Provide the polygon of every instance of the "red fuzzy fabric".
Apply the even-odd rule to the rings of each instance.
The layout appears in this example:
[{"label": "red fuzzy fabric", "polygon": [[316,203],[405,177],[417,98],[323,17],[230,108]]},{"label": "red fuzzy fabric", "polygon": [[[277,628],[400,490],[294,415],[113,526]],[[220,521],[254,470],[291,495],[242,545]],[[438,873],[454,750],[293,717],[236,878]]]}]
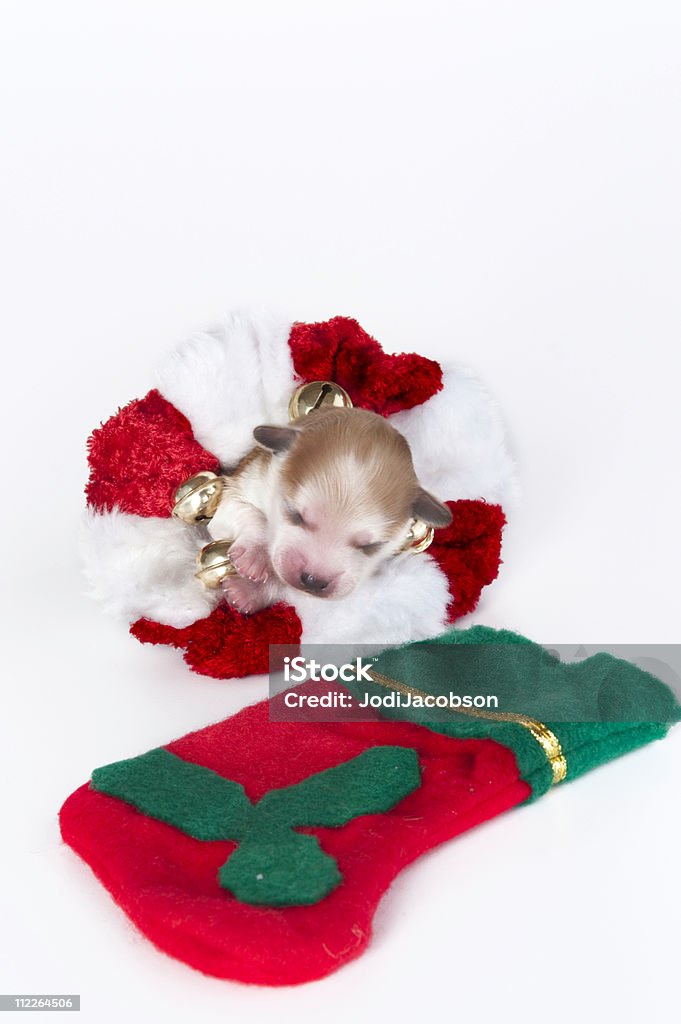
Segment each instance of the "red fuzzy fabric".
[{"label": "red fuzzy fabric", "polygon": [[287,644],[296,646],[300,643],[302,626],[294,608],[281,603],[250,616],[244,616],[228,605],[219,605],[209,616],[183,628],[177,628],[142,618],[131,625],[131,633],[143,643],[171,645],[184,651],[184,660],[193,671],[215,678],[234,678],[267,673],[269,669],[269,644]]},{"label": "red fuzzy fabric", "polygon": [[312,324],[295,323],[291,331],[289,343],[297,376],[304,381],[331,380],[341,385],[347,392],[355,405],[386,416],[422,404],[442,389],[442,370],[437,362],[416,354],[389,355],[354,319],[339,316],[325,322]]},{"label": "red fuzzy fabric", "polygon": [[387,814],[365,815],[340,828],[306,828],[336,860],[343,877],[342,884],[316,905],[276,909],[243,904],[217,884],[217,870],[234,848],[234,842],[200,842],[118,800],[83,786],[65,801],[60,816],[62,837],[87,863],[138,928],[164,952],[210,975],[252,983],[275,985],[299,984],[326,976],[361,954],[370,940],[372,918],[381,897],[400,870],[429,849],[526,800],[531,787],[520,779],[514,752],[492,740],[451,739],[412,724],[383,721],[335,724],[270,722],[266,701],[233,717],[169,744],[167,749],[185,759],[207,767],[243,785],[249,798],[256,800],[271,789],[297,783],[307,776],[344,762],[372,746],[390,744],[414,748],[418,752],[423,784]]},{"label": "red fuzzy fabric", "polygon": [[117,508],[126,513],[147,516],[167,517],[171,514],[174,492],[187,478],[203,470],[217,471],[220,467],[217,458],[205,450],[194,438],[189,420],[155,390],[151,390],[144,398],[132,401],[92,433],[88,441],[88,456],[90,476],[86,489],[88,504],[100,512]]},{"label": "red fuzzy fabric", "polygon": [[453,622],[476,607],[483,587],[491,583],[497,577],[500,563],[502,533],[506,520],[501,506],[488,504],[480,500],[461,500],[447,502],[453,516],[452,521],[448,527],[436,531],[434,541],[428,550],[447,577],[452,598],[447,610],[449,622]]}]

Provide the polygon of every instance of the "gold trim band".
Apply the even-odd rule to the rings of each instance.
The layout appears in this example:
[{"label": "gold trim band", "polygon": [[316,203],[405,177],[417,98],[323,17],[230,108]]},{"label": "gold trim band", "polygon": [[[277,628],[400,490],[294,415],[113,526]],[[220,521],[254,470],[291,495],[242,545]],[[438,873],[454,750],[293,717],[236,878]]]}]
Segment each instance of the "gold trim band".
[{"label": "gold trim band", "polygon": [[[552,771],[552,784],[555,785],[565,780],[568,772],[567,762],[560,741],[554,732],[543,723],[523,714],[511,712],[495,712],[484,710],[464,708],[450,709],[453,714],[461,714],[473,717],[521,725],[528,730],[541,747],[548,761]],[[377,684],[405,695],[418,696],[425,698],[431,695],[370,669],[369,674]]]}]

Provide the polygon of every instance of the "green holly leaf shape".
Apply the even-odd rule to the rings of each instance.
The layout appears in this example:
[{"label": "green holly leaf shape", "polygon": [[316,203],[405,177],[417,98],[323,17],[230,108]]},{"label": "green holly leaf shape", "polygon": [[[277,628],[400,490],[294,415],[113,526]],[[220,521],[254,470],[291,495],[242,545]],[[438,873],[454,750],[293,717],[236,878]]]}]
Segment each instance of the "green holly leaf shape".
[{"label": "green holly leaf shape", "polygon": [[241,785],[204,767],[184,760],[162,748],[94,770],[91,788],[129,803],[147,816],[158,819],[201,841],[231,840],[239,844],[218,872],[218,883],[243,903],[278,906],[315,904],[343,881],[335,859],[323,851],[316,837],[295,831],[299,827],[340,827],[363,815],[385,813],[420,786],[420,771],[416,752],[408,747],[380,746],[368,749],[344,763],[313,775],[292,786],[270,790],[254,805]]}]

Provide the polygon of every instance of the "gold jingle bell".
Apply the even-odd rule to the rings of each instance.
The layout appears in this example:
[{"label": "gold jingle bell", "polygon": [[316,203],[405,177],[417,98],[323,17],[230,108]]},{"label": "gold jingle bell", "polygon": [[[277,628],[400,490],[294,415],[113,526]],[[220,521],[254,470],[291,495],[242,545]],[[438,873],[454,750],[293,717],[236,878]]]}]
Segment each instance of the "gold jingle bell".
[{"label": "gold jingle bell", "polygon": [[175,492],[172,513],[174,517],[190,524],[195,524],[212,518],[216,511],[220,501],[224,487],[224,479],[211,471],[203,471],[186,480]]},{"label": "gold jingle bell", "polygon": [[425,551],[430,545],[434,538],[434,528],[430,525],[417,518],[414,518],[404,544],[400,550],[403,552],[409,551],[415,553],[419,553]]},{"label": "gold jingle bell", "polygon": [[288,408],[289,419],[292,421],[321,408],[352,408],[353,404],[347,392],[335,382],[325,381],[314,381],[302,385],[296,389],[290,400]]},{"label": "gold jingle bell", "polygon": [[204,546],[197,555],[197,564],[198,570],[195,575],[208,589],[217,589],[225,578],[236,574],[236,570],[233,565],[229,556],[232,540],[216,540]]}]

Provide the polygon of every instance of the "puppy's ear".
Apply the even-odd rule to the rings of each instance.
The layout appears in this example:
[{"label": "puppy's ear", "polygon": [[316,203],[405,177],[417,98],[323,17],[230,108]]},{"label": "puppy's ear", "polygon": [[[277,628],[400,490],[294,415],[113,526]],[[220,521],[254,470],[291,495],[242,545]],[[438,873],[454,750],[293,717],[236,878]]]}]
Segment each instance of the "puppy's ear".
[{"label": "puppy's ear", "polygon": [[424,489],[419,488],[412,505],[412,514],[433,527],[442,527],[448,525],[452,519],[452,514],[449,508]]},{"label": "puppy's ear", "polygon": [[297,437],[299,432],[296,428],[290,427],[281,427],[266,425],[261,425],[254,428],[253,435],[258,444],[274,453],[282,453],[288,450]]}]

